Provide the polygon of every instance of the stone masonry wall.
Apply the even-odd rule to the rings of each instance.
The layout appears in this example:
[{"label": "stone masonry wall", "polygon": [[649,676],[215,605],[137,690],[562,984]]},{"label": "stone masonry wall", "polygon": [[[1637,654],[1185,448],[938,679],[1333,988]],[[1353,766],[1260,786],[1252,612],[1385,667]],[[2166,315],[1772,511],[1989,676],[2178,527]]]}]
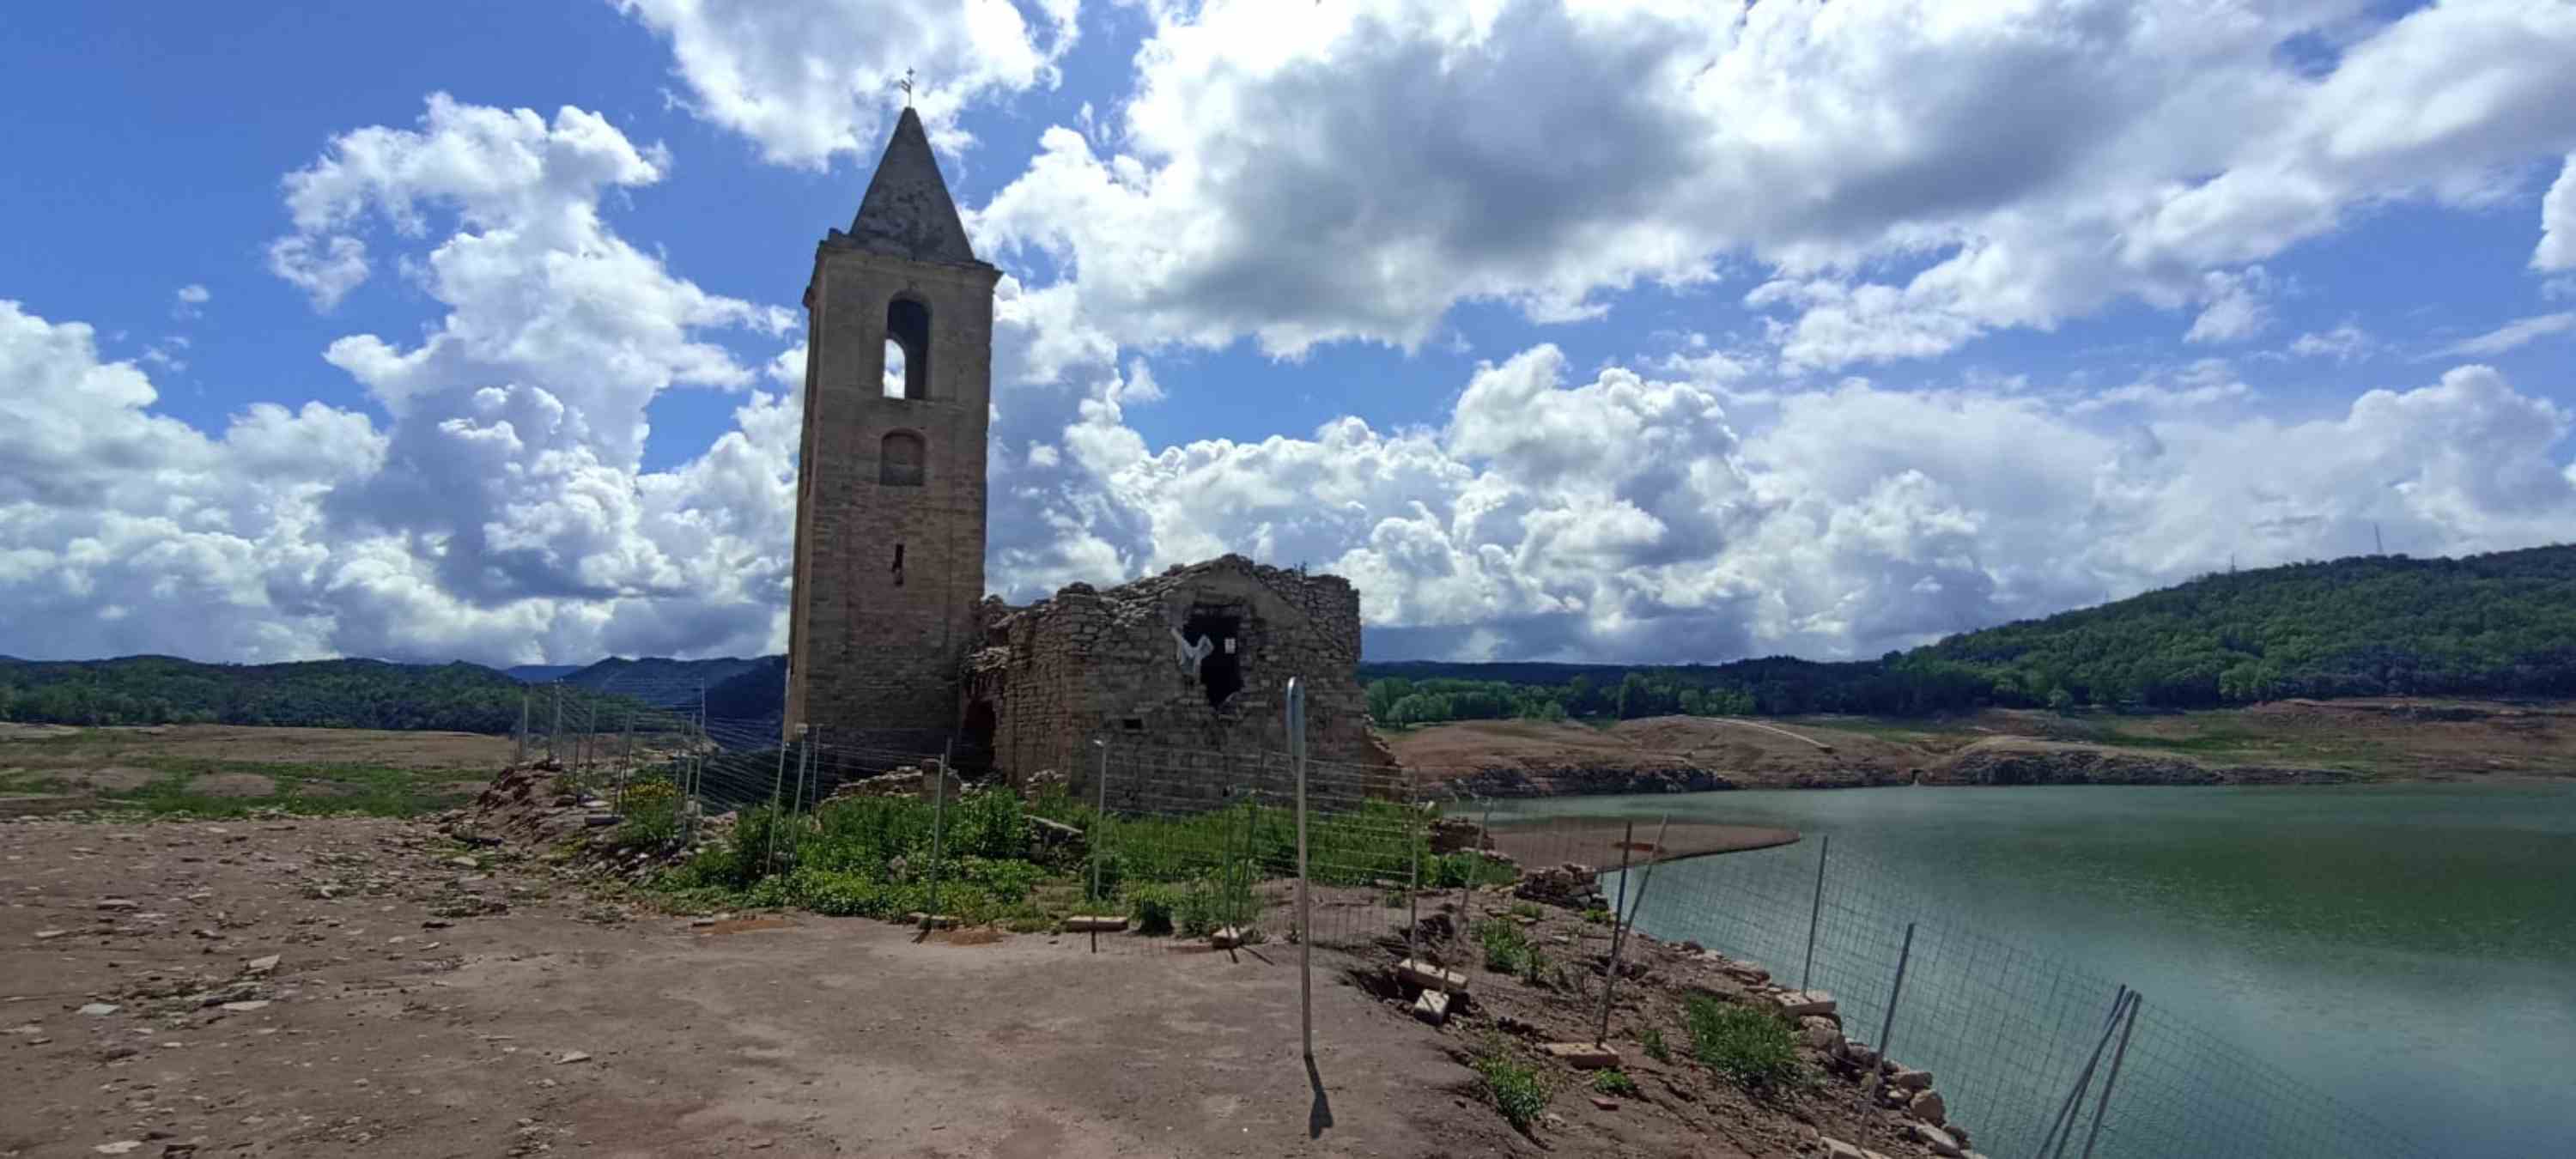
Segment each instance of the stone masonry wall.
[{"label": "stone masonry wall", "polygon": [[[1366,731],[1366,698],[1355,678],[1361,643],[1358,592],[1343,578],[1258,565],[1241,556],[1229,555],[1103,591],[1078,583],[1023,609],[986,601],[984,647],[968,662],[968,712],[991,710],[993,764],[1017,780],[1044,769],[1062,770],[1076,786],[1089,785],[1098,762],[1093,738],[1110,742],[1113,797],[1160,779],[1163,790],[1221,799],[1227,786],[1261,776],[1260,756],[1287,751],[1284,698],[1290,678],[1302,678],[1306,690],[1309,756],[1316,761],[1376,765],[1385,759]],[[1196,670],[1184,664],[1173,632],[1198,617],[1233,616],[1241,687],[1214,707],[1209,702],[1205,660]],[[1223,641],[1212,639],[1211,660],[1223,653]]]},{"label": "stone masonry wall", "polygon": [[[798,511],[786,728],[802,722],[823,729],[826,742],[936,753],[958,724],[960,666],[978,639],[978,605],[983,596],[992,291],[999,271],[988,265],[926,262],[863,250],[838,233],[819,246],[808,298],[810,333]],[[928,309],[927,398],[886,398],[882,390],[889,304],[901,297]],[[917,435],[922,441],[922,483],[916,487],[880,484],[880,449],[892,431]]]}]

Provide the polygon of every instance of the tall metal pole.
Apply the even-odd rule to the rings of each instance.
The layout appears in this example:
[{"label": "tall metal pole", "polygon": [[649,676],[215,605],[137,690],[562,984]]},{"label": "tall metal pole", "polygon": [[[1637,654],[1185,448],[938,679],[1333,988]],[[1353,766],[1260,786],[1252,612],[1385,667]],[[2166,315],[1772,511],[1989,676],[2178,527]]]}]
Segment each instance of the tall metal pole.
[{"label": "tall metal pole", "polygon": [[[1667,814],[1659,823],[1653,849],[1655,858],[1647,863],[1637,891],[1636,906],[1628,910],[1624,921],[1618,911],[1613,911],[1614,925],[1612,946],[1608,961],[1601,1007],[1596,1028],[1595,1046],[1602,1045],[1607,1036],[1607,1027],[1615,984],[1620,971],[1625,935],[1633,928],[1635,913],[1642,908],[1642,901],[1661,855],[1669,818]],[[1622,893],[1625,894],[1625,849],[1623,844],[1623,870]]]},{"label": "tall metal pole", "polygon": [[561,765],[558,752],[558,742],[563,730],[563,686],[559,679],[554,685],[554,705],[553,724],[548,738],[547,751],[548,758]]},{"label": "tall metal pole", "polygon": [[953,751],[953,738],[942,754],[934,783],[934,841],[928,899],[929,911],[925,913],[924,932],[936,926],[938,914],[938,897],[941,875],[941,865],[944,854],[944,805],[945,785],[949,775],[949,753]]},{"label": "tall metal pole", "polygon": [[1827,854],[1829,849],[1830,835],[1820,835],[1816,880],[1811,905],[1811,917],[1804,962],[1802,966],[1800,992],[1807,992],[1811,985],[1811,974],[1821,909],[1821,895],[1824,884]]},{"label": "tall metal pole", "polygon": [[518,723],[514,748],[513,765],[525,764],[529,723],[530,693],[523,688],[522,710]]},{"label": "tall metal pole", "polygon": [[[2121,1031],[2118,1044],[2114,1051],[2111,1068],[2106,1077],[2104,1086],[2096,1102],[2092,1126],[2088,1132],[2086,1145],[2082,1153],[2082,1159],[2091,1159],[2103,1124],[2108,1102],[2122,1065],[2127,1045],[2143,1000],[2140,994],[2132,990],[2129,994],[2128,1015]],[[2062,1142],[2058,1151],[2063,1154],[2064,1146]]]},{"label": "tall metal pole", "polygon": [[1408,961],[1417,961],[1418,898],[1420,890],[1421,804],[1416,798],[1412,774],[1409,769],[1404,772],[1405,791],[1404,796],[1408,817],[1406,840],[1408,848],[1408,863],[1406,957]]},{"label": "tall metal pole", "polygon": [[1630,865],[1630,847],[1633,843],[1634,820],[1627,822],[1619,847],[1621,853],[1620,876],[1618,890],[1612,911],[1615,935],[1620,913],[1624,910],[1628,881],[1628,872]]},{"label": "tall metal pole", "polygon": [[1311,974],[1311,951],[1314,934],[1311,923],[1311,896],[1308,871],[1307,792],[1307,763],[1305,729],[1305,694],[1301,677],[1291,677],[1286,694],[1286,724],[1295,770],[1297,818],[1297,892],[1299,915],[1301,1026],[1305,1058],[1311,1063],[1314,1055],[1312,1028]]},{"label": "tall metal pole", "polygon": [[2052,1155],[2072,1135],[2082,1094],[2089,1088],[2092,1075],[2122,1018],[2133,993],[2122,983],[2115,993],[2115,1001],[2094,1049],[2062,1103],[2034,1155]]},{"label": "tall metal pole", "polygon": [[1917,924],[1910,921],[1907,926],[1877,1046],[1879,1057],[1883,1062],[1889,1060],[1889,1041],[1906,971],[1910,958],[1910,950]]},{"label": "tall metal pole", "polygon": [[[775,872],[775,848],[778,829],[782,823],[783,815],[780,806],[785,783],[786,766],[789,744],[782,743],[774,777],[772,806],[768,821],[768,847],[765,865],[770,872]],[[806,728],[801,723],[795,729],[800,747]],[[799,761],[801,770],[802,758],[800,754]]]}]

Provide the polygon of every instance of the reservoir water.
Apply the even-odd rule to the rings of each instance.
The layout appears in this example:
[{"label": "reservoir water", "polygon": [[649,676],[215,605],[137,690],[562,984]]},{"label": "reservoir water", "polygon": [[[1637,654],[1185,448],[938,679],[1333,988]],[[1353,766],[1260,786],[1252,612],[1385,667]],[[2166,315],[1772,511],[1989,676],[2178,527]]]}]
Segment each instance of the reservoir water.
[{"label": "reservoir water", "polygon": [[[1513,803],[1517,817],[1604,816],[1780,825],[1808,835],[1796,845],[1661,866],[1639,924],[1659,938],[1752,941],[1763,962],[1794,985],[1808,902],[1794,882],[1813,873],[1819,835],[1830,835],[1835,884],[1826,924],[1900,927],[1911,918],[2041,953],[2142,992],[2150,1014],[2199,1029],[2443,1155],[2576,1154],[2576,784],[2240,788],[2104,787],[1901,788],[1569,798]],[[2198,1076],[2201,1087],[2282,1101],[2280,1085],[2255,1076]],[[1991,954],[1959,972],[2022,969],[2020,956]],[[1899,1020],[1894,1055],[1906,1057],[1911,1022]],[[2215,1102],[2191,1114],[2229,1117],[2240,1110]],[[2157,1061],[2178,1068],[2221,1065],[2187,1057]],[[1993,1150],[2012,1134],[1985,1133],[1976,1142]]]}]

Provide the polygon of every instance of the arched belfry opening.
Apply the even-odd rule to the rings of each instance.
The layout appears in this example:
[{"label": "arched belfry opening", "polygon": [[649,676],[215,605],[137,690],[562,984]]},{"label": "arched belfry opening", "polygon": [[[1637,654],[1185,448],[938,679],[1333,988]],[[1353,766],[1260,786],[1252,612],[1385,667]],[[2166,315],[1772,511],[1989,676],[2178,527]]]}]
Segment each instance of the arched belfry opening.
[{"label": "arched belfry opening", "polygon": [[[931,317],[928,304],[912,297],[898,297],[890,301],[887,308],[886,329],[888,367],[887,386],[889,397],[917,400],[928,398]],[[899,383],[900,394],[894,393]]]}]

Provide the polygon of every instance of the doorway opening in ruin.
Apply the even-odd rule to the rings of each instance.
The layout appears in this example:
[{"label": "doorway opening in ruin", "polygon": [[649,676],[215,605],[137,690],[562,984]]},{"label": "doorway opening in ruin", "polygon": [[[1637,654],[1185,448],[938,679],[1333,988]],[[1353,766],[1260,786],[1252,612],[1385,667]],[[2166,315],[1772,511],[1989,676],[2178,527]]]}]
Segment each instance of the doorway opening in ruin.
[{"label": "doorway opening in ruin", "polygon": [[973,771],[985,771],[992,767],[995,755],[994,746],[997,723],[997,713],[992,700],[977,698],[969,702],[964,716],[957,759],[960,766]]},{"label": "doorway opening in ruin", "polygon": [[1212,647],[1199,664],[1199,676],[1211,708],[1219,707],[1243,686],[1239,638],[1242,617],[1223,608],[1196,608],[1184,624],[1183,636],[1194,643],[1204,637]]}]

